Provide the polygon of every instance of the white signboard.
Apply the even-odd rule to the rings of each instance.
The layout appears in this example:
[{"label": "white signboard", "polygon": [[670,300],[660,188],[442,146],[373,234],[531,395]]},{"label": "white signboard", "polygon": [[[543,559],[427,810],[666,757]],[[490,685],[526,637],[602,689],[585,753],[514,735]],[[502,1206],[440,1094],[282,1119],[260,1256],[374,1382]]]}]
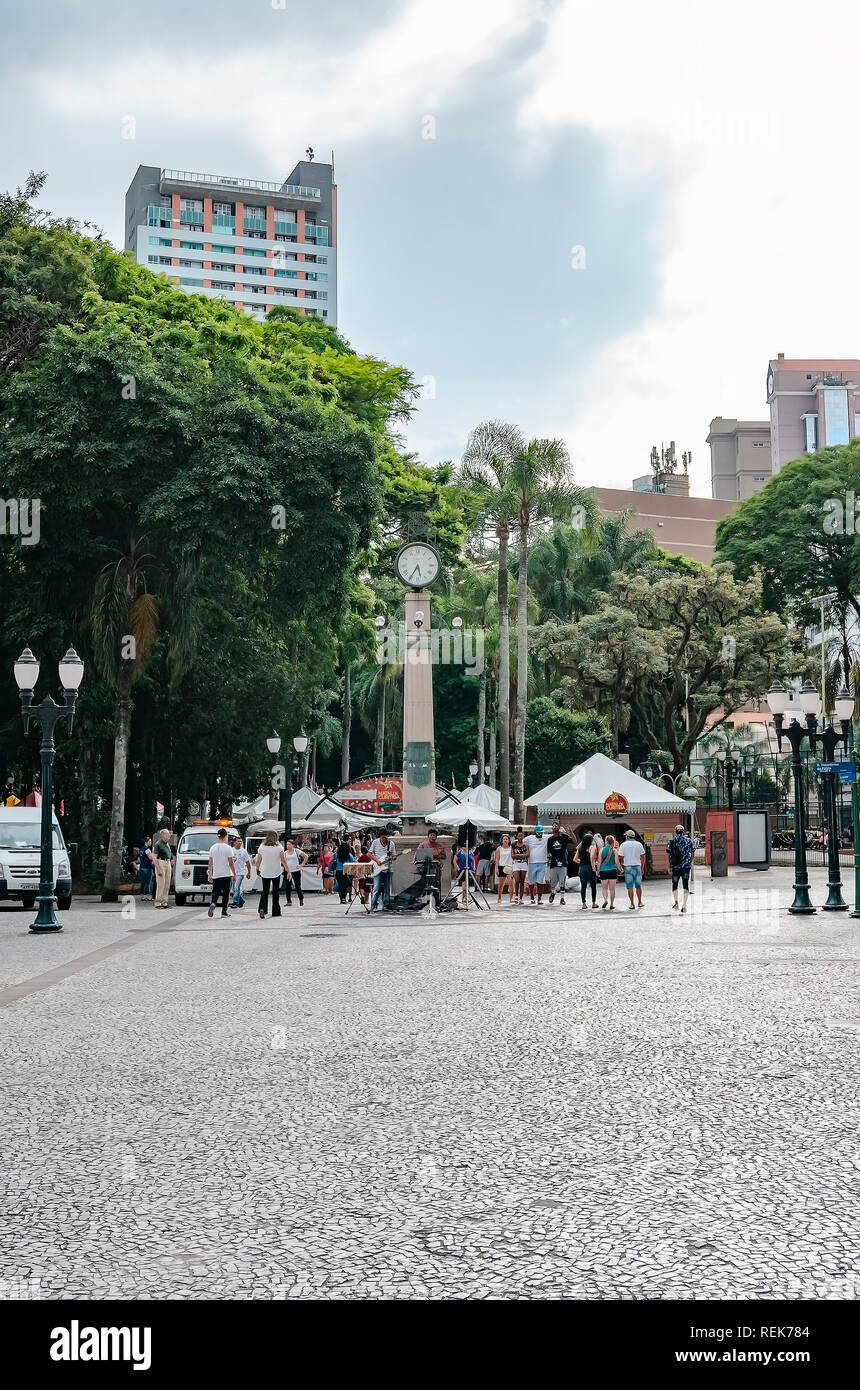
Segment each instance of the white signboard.
[{"label": "white signboard", "polygon": [[769,863],[769,819],[766,811],[738,811],[735,816],[736,832],[735,855],[735,864],[742,865],[767,867]]}]

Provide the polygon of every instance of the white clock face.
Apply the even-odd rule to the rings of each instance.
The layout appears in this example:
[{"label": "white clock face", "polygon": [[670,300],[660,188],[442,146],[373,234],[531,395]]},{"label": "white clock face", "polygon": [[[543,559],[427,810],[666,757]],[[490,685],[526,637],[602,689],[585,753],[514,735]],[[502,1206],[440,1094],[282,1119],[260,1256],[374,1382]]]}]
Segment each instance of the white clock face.
[{"label": "white clock face", "polygon": [[398,575],[405,584],[416,589],[432,584],[439,572],[440,566],[439,558],[436,552],[431,546],[421,543],[413,543],[405,546],[397,553],[396,566]]}]

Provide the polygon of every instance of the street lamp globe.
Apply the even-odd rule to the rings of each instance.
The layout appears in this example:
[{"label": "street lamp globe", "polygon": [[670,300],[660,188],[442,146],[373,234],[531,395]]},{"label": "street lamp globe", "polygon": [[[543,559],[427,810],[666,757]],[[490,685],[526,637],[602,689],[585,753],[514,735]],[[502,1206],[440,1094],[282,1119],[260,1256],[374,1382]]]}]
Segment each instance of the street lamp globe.
[{"label": "street lamp globe", "polygon": [[33,691],[39,676],[40,664],[28,646],[23,651],[14,664],[14,673],[17,685],[20,691]]},{"label": "street lamp globe", "polygon": [[477,760],[473,758],[469,765],[469,772],[470,776],[475,777],[478,772],[478,765]]},{"label": "street lamp globe", "polygon": [[293,738],[293,746],[296,752],[302,755],[307,749],[309,740],[307,735],[303,732],[302,732]]},{"label": "street lamp globe", "polygon": [[740,749],[734,746],[731,750],[731,757],[733,761],[736,765],[740,760],[742,755]]},{"label": "street lamp globe", "polygon": [[387,621],[385,616],[380,614],[375,617],[374,621],[377,629],[381,629],[385,627]]},{"label": "street lamp globe", "polygon": [[844,683],[836,696],[835,705],[835,712],[837,717],[841,720],[850,720],[853,715],[855,701],[848,688]]},{"label": "street lamp globe", "polygon": [[724,748],[722,748],[717,751],[716,756],[718,760],[721,764],[725,764],[727,757],[727,750]]},{"label": "street lamp globe", "polygon": [[693,802],[698,801],[698,792],[696,788],[689,785],[682,793],[683,797]]},{"label": "street lamp globe", "polygon": [[785,713],[788,705],[788,693],[781,681],[775,679],[767,691],[766,696],[771,713],[775,715],[781,715]]},{"label": "street lamp globe", "polygon": [[84,663],[71,645],[58,665],[61,686],[64,691],[77,691],[82,681],[84,672]]},{"label": "street lamp globe", "polygon": [[273,754],[277,754],[281,746],[281,739],[277,732],[273,730],[266,740],[268,751]]},{"label": "street lamp globe", "polygon": [[821,696],[815,686],[810,680],[806,680],[801,687],[800,694],[800,701],[803,712],[816,718],[821,714],[822,702]]}]

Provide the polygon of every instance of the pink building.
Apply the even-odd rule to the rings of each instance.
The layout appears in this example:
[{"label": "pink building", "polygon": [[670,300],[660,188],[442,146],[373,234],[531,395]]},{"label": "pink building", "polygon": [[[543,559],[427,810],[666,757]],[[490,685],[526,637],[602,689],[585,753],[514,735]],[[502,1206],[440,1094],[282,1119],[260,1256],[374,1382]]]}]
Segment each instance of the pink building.
[{"label": "pink building", "polygon": [[767,400],[770,410],[771,465],[774,474],[787,462],[822,448],[848,443],[860,433],[860,361],[853,359],[788,359],[781,353],[769,363],[767,378]]}]

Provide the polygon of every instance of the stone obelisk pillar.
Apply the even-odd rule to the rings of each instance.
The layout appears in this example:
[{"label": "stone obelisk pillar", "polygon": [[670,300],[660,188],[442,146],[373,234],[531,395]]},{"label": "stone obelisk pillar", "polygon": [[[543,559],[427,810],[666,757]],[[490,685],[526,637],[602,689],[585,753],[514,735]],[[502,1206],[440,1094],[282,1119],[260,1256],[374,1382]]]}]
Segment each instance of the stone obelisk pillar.
[{"label": "stone obelisk pillar", "polygon": [[418,820],[436,808],[436,790],[434,743],[433,672],[431,632],[431,606],[429,590],[408,591],[405,595],[405,631],[403,709],[403,817]]}]

